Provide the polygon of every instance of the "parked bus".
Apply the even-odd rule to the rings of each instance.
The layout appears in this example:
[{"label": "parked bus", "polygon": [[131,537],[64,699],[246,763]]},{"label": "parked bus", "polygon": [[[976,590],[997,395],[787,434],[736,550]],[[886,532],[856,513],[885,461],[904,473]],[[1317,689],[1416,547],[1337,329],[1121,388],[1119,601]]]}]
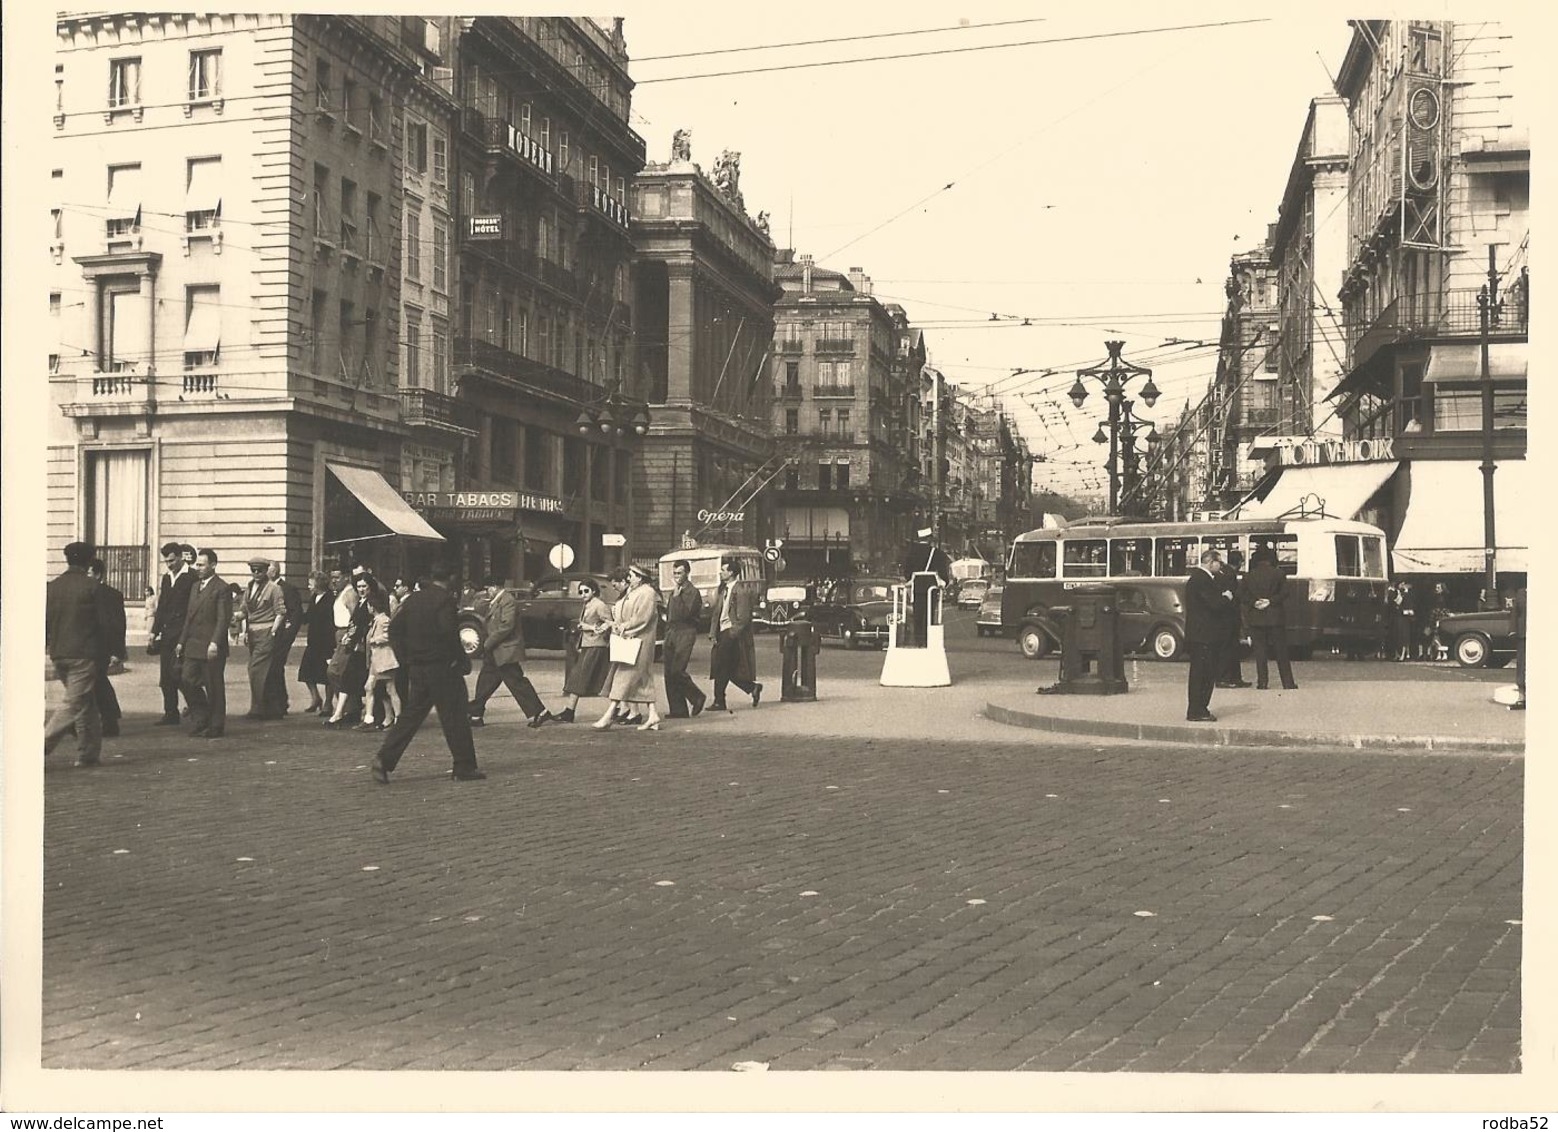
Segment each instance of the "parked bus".
[{"label": "parked bus", "polygon": [[1162,659],[1175,659],[1184,653],[1184,599],[1187,576],[1204,549],[1218,549],[1226,560],[1247,564],[1254,551],[1269,547],[1289,580],[1288,637],[1294,656],[1305,657],[1318,644],[1372,652],[1387,634],[1385,536],[1379,528],[1359,522],[1314,518],[1191,522],[1148,522],[1120,519],[1084,520],[1063,529],[1042,528],[1018,536],[1009,551],[1001,611],[1002,624],[1015,631],[1021,652],[1030,659],[1042,658],[1061,642],[1062,620],[1052,609],[1068,605],[1066,591],[1083,585],[1114,585],[1125,650],[1144,650]]}]

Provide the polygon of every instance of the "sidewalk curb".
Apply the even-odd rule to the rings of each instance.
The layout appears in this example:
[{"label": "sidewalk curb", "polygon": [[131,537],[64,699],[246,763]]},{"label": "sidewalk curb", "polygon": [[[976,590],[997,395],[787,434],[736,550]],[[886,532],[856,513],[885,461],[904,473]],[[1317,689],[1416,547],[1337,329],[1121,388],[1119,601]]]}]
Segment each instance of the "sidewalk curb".
[{"label": "sidewalk curb", "polygon": [[1267,747],[1319,747],[1332,749],[1405,751],[1440,754],[1485,754],[1524,759],[1525,744],[1498,740],[1416,735],[1368,735],[1310,731],[1286,731],[1104,721],[1024,712],[987,702],[983,712],[986,718],[1005,725],[1054,732],[1208,746]]}]

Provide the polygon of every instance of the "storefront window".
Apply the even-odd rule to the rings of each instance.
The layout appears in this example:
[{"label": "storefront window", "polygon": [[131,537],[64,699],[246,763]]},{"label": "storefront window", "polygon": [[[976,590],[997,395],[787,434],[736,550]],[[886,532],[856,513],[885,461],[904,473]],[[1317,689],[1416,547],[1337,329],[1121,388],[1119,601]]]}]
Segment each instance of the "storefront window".
[{"label": "storefront window", "polygon": [[[1433,396],[1433,427],[1436,432],[1480,431],[1482,427],[1482,391],[1477,388],[1451,388],[1436,386]],[[1495,429],[1527,429],[1526,389],[1501,387],[1494,390],[1493,425]]]}]

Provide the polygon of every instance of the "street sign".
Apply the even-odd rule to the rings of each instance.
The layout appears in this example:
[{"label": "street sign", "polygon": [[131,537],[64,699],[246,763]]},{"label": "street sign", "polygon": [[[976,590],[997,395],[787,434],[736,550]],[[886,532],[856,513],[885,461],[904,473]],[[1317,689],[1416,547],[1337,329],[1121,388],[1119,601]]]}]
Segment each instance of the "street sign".
[{"label": "street sign", "polygon": [[601,536],[602,545],[605,547],[622,547],[626,545],[626,538],[625,534],[614,532],[603,532]]},{"label": "street sign", "polygon": [[575,552],[567,543],[558,543],[551,548],[548,554],[548,560],[554,569],[561,571],[567,570],[573,563],[575,559]]},{"label": "street sign", "polygon": [[777,547],[769,546],[762,551],[765,560],[772,563],[778,562],[780,558],[780,552]]}]

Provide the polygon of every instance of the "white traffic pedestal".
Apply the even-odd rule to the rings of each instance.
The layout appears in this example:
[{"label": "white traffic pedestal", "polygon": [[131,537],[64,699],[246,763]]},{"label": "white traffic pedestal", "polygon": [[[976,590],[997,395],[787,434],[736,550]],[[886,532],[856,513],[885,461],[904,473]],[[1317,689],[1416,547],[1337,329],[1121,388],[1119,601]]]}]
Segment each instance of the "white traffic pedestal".
[{"label": "white traffic pedestal", "polygon": [[[934,572],[915,574],[909,584],[894,586],[893,611],[889,627],[889,641],[879,684],[888,687],[943,687],[952,685],[944,642],[942,587]],[[926,608],[924,643],[903,644],[910,613],[914,579],[931,579],[925,590]]]}]

